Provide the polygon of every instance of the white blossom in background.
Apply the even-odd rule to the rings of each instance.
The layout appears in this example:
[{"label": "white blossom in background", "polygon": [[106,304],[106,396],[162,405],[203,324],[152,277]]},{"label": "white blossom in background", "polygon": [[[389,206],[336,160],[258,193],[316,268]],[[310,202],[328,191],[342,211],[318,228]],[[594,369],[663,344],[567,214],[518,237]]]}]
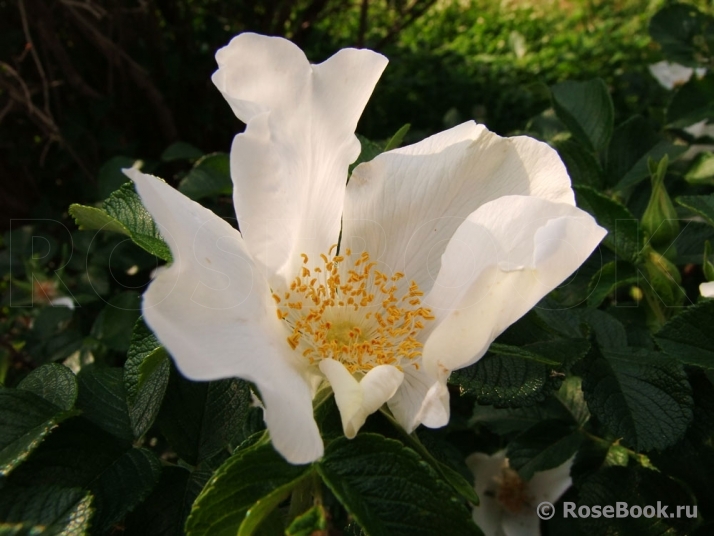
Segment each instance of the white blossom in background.
[{"label": "white blossom in background", "polygon": [[473,508],[473,520],[482,530],[486,536],[536,536],[540,534],[540,521],[536,509],[539,504],[545,501],[554,504],[571,485],[570,470],[573,458],[553,469],[535,473],[531,480],[525,481],[510,466],[503,450],[489,456],[483,453],[474,453],[466,459],[467,464],[475,476],[475,490],[480,500],[480,505]]},{"label": "white blossom in background", "polygon": [[706,68],[699,68],[695,69],[671,62],[665,61],[661,61],[654,64],[649,65],[649,71],[665,89],[670,90],[682,85],[689,81],[692,75],[696,73],[697,77],[705,76]]},{"label": "white blossom in background", "polygon": [[65,307],[71,310],[75,310],[75,303],[73,299],[60,293],[57,282],[52,280],[41,280],[33,278],[32,289],[32,303],[44,304],[56,307]]},{"label": "white blossom in background", "polygon": [[714,298],[714,281],[710,282],[705,282],[700,284],[699,288],[701,296],[708,298]]},{"label": "white blossom in background", "polygon": [[437,428],[449,422],[449,399],[446,382],[451,371],[472,364],[484,355],[493,339],[575,271],[606,235],[590,215],[576,208],[569,178],[555,150],[528,137],[502,138],[471,121],[358,166],[347,183],[349,166],[360,154],[360,144],[354,134],[358,119],[388,60],[369,50],[344,49],[320,65],[310,65],[301,50],[284,39],[242,33],[216,54],[219,68],[212,79],[246,129],[235,137],[230,155],[234,205],[241,232],[160,180],[135,170],[126,170],[171,249],[174,263],[158,272],[143,298],[143,316],[185,376],[198,381],[238,376],[256,384],[264,405],[264,417],[274,445],[291,463],[307,463],[322,456],[323,444],[313,416],[312,399],[319,385],[330,382],[347,437],[353,437],[369,415],[386,403],[396,419],[409,433],[419,424]]},{"label": "white blossom in background", "polygon": [[[691,68],[676,63],[665,61],[661,61],[657,63],[649,65],[650,72],[664,89],[672,90],[686,83],[695,75],[700,78],[706,74],[706,68]],[[714,125],[709,125],[706,119],[688,126],[682,129],[695,138],[699,138],[703,136],[708,136],[714,138]]]}]

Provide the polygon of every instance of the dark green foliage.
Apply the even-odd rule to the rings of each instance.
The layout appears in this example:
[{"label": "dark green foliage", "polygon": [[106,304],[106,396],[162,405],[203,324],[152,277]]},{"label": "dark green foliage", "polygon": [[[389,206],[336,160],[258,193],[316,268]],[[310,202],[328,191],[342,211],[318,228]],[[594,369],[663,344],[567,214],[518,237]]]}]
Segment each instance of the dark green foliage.
[{"label": "dark green foliage", "polygon": [[237,446],[247,436],[244,430],[251,402],[250,390],[246,382],[239,380],[223,380],[212,382],[191,382],[182,377],[176,369],[172,367],[169,382],[158,419],[158,423],[165,437],[179,456],[190,464],[194,465],[215,455],[222,450]]},{"label": "dark green foliage", "polygon": [[559,118],[566,126],[577,140],[593,152],[603,150],[607,145],[613,132],[614,116],[614,108],[607,87],[600,78],[586,82],[575,82],[569,81],[558,84],[551,88],[554,108]]},{"label": "dark green foliage", "polygon": [[714,302],[706,300],[706,302],[692,306],[668,322],[655,336],[658,345],[669,355],[682,363],[708,369],[714,369],[714,331],[712,327],[714,320]]},{"label": "dark green foliage", "polygon": [[586,364],[586,372],[583,383],[583,390],[591,413],[607,426],[616,437],[622,437],[626,444],[638,450],[664,449],[678,442],[684,434],[692,419],[692,407],[691,388],[681,366],[673,360],[652,352],[630,350],[626,351],[603,350],[602,354],[589,360]]},{"label": "dark green foliage", "polygon": [[[8,496],[38,487],[59,486],[64,490],[80,490],[71,496],[78,508],[87,509],[78,503],[86,500],[86,491],[91,494],[91,508],[95,511],[92,517],[92,526],[98,531],[106,530],[146,497],[159,479],[161,468],[158,458],[148,450],[129,446],[109,434],[81,419],[73,419],[54,432],[40,446],[27,461],[14,471],[2,491],[8,494],[0,503],[6,503]],[[69,493],[55,489],[51,494],[55,496]]]},{"label": "dark green foliage", "polygon": [[[57,2],[27,0],[0,4],[0,147],[6,149],[0,167],[0,212],[9,215],[0,248],[0,534],[293,535],[479,535],[471,510],[489,502],[476,495],[467,455],[505,450],[510,466],[526,481],[572,460],[572,486],[556,504],[611,505],[698,506],[698,518],[557,518],[540,525],[544,535],[707,535],[714,524],[714,301],[699,296],[699,284],[712,276],[709,242],[714,243],[714,153],[691,145],[711,142],[712,134],[684,130],[698,120],[714,121],[714,75],[696,75],[667,92],[649,75],[647,64],[663,59],[712,70],[714,13],[708,4],[645,1],[487,2],[289,0],[278,2]],[[325,456],[309,465],[290,466],[270,444],[254,386],[238,377],[200,383],[183,378],[164,347],[140,317],[142,296],[155,270],[173,261],[167,244],[122,169],[132,167],[164,178],[184,194],[233,223],[229,144],[242,127],[209,80],[215,50],[243,29],[290,37],[317,63],[345,45],[381,50],[391,61],[359,124],[360,155],[351,167],[471,118],[497,132],[527,134],[556,148],[574,184],[576,203],[609,232],[602,245],[572,276],[498,337],[482,359],[449,375],[450,420],[442,429],[401,430],[384,406],[352,440],[345,439],[335,399],[323,384],[315,401],[316,420],[325,444]],[[666,243],[652,239],[663,218],[648,208],[653,173],[661,189],[679,205],[668,212],[681,232]]]},{"label": "dark green foliage", "polygon": [[82,411],[85,417],[104,430],[127,442],[133,439],[132,429],[126,399],[126,391],[123,381],[123,371],[118,368],[101,369],[97,368],[86,368],[79,374],[79,396],[77,405]]},{"label": "dark green foliage", "polygon": [[368,534],[376,536],[385,535],[435,535],[447,525],[453,534],[480,534],[479,530],[472,524],[470,514],[457,500],[450,489],[426,462],[419,459],[416,453],[394,441],[371,434],[363,434],[351,441],[342,438],[334,441],[326,451],[324,458],[317,467],[320,474],[332,491]]},{"label": "dark green foliage", "polygon": [[557,420],[543,420],[519,435],[509,444],[507,451],[510,466],[518,471],[522,478],[529,481],[536,472],[555,468],[563,464],[575,454],[583,440],[582,435],[567,424]]},{"label": "dark green foliage", "polygon": [[658,12],[650,21],[649,30],[652,37],[662,47],[662,51],[667,59],[687,66],[696,67],[710,63],[712,59],[714,40],[714,18],[700,11],[693,5],[682,3],[673,3]]},{"label": "dark green foliage", "polygon": [[[311,477],[313,469],[309,466],[294,466],[287,463],[266,440],[258,443],[237,452],[221,466],[197,499],[186,525],[187,533],[191,536],[204,534],[219,535],[236,534],[236,528],[253,520],[247,515],[255,516],[262,503],[268,503],[269,511],[260,513],[267,515],[303,480]],[[226,509],[226,502],[231,506]]]}]

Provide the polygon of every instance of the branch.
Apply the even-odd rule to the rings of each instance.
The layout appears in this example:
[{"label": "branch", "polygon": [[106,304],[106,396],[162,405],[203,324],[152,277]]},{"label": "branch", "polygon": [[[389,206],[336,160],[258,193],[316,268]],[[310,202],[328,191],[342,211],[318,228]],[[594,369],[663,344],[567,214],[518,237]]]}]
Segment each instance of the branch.
[{"label": "branch", "polygon": [[357,40],[357,48],[363,48],[365,44],[365,39],[367,28],[367,24],[369,4],[369,0],[362,0],[361,4],[359,26]]},{"label": "branch", "polygon": [[51,118],[52,116],[49,104],[49,84],[48,84],[44,69],[35,48],[30,32],[24,5],[24,0],[18,0],[18,7],[27,44],[26,46],[30,51],[42,82],[45,113]]},{"label": "branch", "polygon": [[51,12],[42,0],[29,0],[32,13],[37,19],[36,26],[43,42],[52,54],[64,73],[70,85],[84,95],[91,98],[101,98],[100,94],[85,82],[81,75],[77,72],[72,63],[70,58],[62,44],[55,29]]},{"label": "branch", "polygon": [[110,62],[117,67],[126,66],[129,74],[136,86],[143,90],[156,112],[161,132],[167,142],[175,141],[178,137],[178,132],[171,111],[165,103],[163,96],[153,83],[147,71],[137,63],[124,51],[87,20],[71,5],[63,3],[77,21],[79,28],[89,40],[98,46]]}]

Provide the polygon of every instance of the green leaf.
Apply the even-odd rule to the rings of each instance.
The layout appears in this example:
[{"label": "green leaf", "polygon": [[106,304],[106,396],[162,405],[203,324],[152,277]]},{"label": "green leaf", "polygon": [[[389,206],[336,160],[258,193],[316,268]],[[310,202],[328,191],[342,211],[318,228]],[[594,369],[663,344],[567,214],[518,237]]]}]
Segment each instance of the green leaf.
[{"label": "green leaf", "polygon": [[104,199],[108,197],[116,190],[129,181],[129,178],[121,170],[133,167],[138,160],[122,156],[118,156],[110,159],[100,168],[97,182],[98,186],[100,199]]},{"label": "green leaf", "polygon": [[180,466],[165,466],[162,471],[161,478],[149,496],[126,519],[126,534],[145,534],[153,536],[179,536],[184,534],[184,526],[193,503],[208,479],[212,476],[212,472],[202,471],[190,471]]},{"label": "green leaf", "polygon": [[661,330],[655,335],[655,339],[660,348],[669,355],[682,363],[707,369],[714,370],[714,312],[714,301],[705,301],[692,306],[688,307],[681,313],[675,316],[665,324]]},{"label": "green leaf", "polygon": [[176,142],[165,149],[161,156],[161,160],[167,162],[181,160],[194,160],[203,156],[203,152],[201,150],[190,144],[185,142]]},{"label": "green leaf", "polygon": [[465,535],[469,534],[478,535],[482,532],[473,524],[470,511],[461,504],[450,488],[427,462],[420,459],[415,452],[396,441],[374,434],[362,433],[353,439],[339,438],[328,445],[323,458],[317,466],[318,471],[329,488],[369,536],[430,535],[442,533],[444,527],[448,527],[451,534]]},{"label": "green leaf", "polygon": [[710,225],[714,226],[714,194],[707,195],[687,196],[681,196],[676,199],[677,203],[688,209],[705,219]]},{"label": "green leaf", "polygon": [[680,518],[676,518],[676,505],[690,505],[690,512],[694,503],[693,499],[678,482],[661,473],[638,466],[626,467],[617,466],[604,468],[583,481],[579,489],[578,506],[610,505],[614,507],[619,503],[627,503],[628,507],[635,505],[641,507],[662,505],[667,507],[666,514],[671,517],[619,516],[611,518],[597,517],[580,518],[579,523],[586,534],[606,534],[614,536],[649,535],[663,535],[670,536],[690,534],[696,519],[687,519],[683,510]]},{"label": "green leaf", "polygon": [[584,82],[566,81],[551,87],[554,108],[558,117],[568,128],[576,139],[592,151],[599,151],[605,148],[613,133],[614,115],[614,107],[607,86],[600,78]]},{"label": "green leaf", "polygon": [[124,382],[126,389],[128,409],[132,427],[135,437],[140,437],[151,427],[159,412],[168,383],[170,374],[170,365],[168,353],[140,318],[135,326],[124,369]]},{"label": "green leaf", "polygon": [[386,144],[384,148],[384,152],[386,152],[398,148],[401,144],[403,142],[404,138],[410,129],[411,125],[407,123],[400,128],[392,137]]},{"label": "green leaf", "polygon": [[702,78],[693,77],[689,81],[676,91],[667,109],[667,125],[674,128],[684,128],[703,120],[714,120],[714,74],[708,73]]},{"label": "green leaf", "polygon": [[92,494],[79,489],[54,486],[24,488],[12,486],[6,486],[0,490],[0,533],[5,534],[2,530],[9,525],[13,525],[21,530],[16,534],[26,534],[67,535],[78,536],[88,534],[92,512]]},{"label": "green leaf", "polygon": [[191,199],[197,200],[216,195],[231,195],[233,186],[230,174],[230,162],[229,155],[222,153],[212,153],[201,158],[181,181],[178,190]]},{"label": "green leaf", "polygon": [[650,22],[649,32],[652,38],[659,43],[666,58],[671,61],[692,67],[699,67],[711,60],[714,37],[714,18],[704,14],[693,5],[680,3],[676,3],[665,7],[653,16]]},{"label": "green leaf", "polygon": [[582,434],[569,425],[557,420],[545,420],[538,423],[521,434],[508,444],[507,453],[510,466],[517,471],[524,480],[530,480],[536,472],[555,468],[563,464],[575,454],[583,440]]},{"label": "green leaf", "polygon": [[157,421],[164,435],[178,455],[190,464],[195,465],[225,449],[231,450],[245,438],[244,425],[249,414],[252,402],[250,391],[247,383],[241,380],[234,379],[209,382],[192,382],[185,379],[172,366],[169,383]]},{"label": "green leaf", "polygon": [[523,359],[531,360],[535,362],[550,366],[559,366],[561,363],[548,358],[541,354],[535,352],[531,349],[520,348],[516,346],[512,346],[498,343],[493,343],[489,348],[489,352],[501,356],[517,357]]},{"label": "green leaf", "polygon": [[443,462],[437,462],[437,470],[441,477],[457,492],[464,498],[474,505],[478,505],[480,501],[471,481],[469,481],[462,475]]},{"label": "green leaf", "polygon": [[384,152],[383,146],[360,135],[356,135],[360,142],[361,146],[361,151],[359,156],[355,162],[349,166],[350,173],[355,167],[361,163],[370,161],[383,152]]},{"label": "green leaf", "polygon": [[408,434],[392,417],[385,413],[388,419],[403,436],[406,446],[412,449],[427,461],[448,484],[465,499],[474,505],[479,505],[479,498],[474,489],[472,474],[465,462],[463,455],[457,448],[438,436],[438,432],[431,432],[427,429],[422,429],[417,433]]},{"label": "green leaf", "polygon": [[29,390],[0,389],[0,476],[6,476],[28,457],[31,452],[39,445],[56,425],[71,416],[76,415],[77,411],[66,411]]},{"label": "green leaf", "polygon": [[687,182],[693,185],[710,185],[714,184],[714,153],[706,151],[698,154],[694,159],[684,177]]},{"label": "green leaf", "polygon": [[570,376],[562,384],[557,394],[557,398],[572,418],[574,422],[581,426],[585,425],[590,418],[590,413],[587,406],[582,389],[582,379],[575,376]]},{"label": "green leaf", "polygon": [[598,310],[583,310],[580,315],[581,319],[589,325],[599,347],[605,349],[621,349],[627,347],[628,344],[627,333],[623,324],[611,315],[605,312]]},{"label": "green leaf", "polygon": [[602,242],[624,260],[632,262],[638,262],[644,246],[644,237],[639,226],[639,222],[625,206],[602,194],[590,188],[582,186],[575,186],[577,205],[594,216],[599,224],[608,230],[608,234]]},{"label": "green leaf", "polygon": [[188,536],[210,535],[214,536],[229,535],[234,536],[245,522],[252,523],[251,517],[255,508],[263,509],[261,501],[267,501],[270,506],[277,506],[276,497],[284,497],[305,478],[311,474],[311,465],[296,466],[290,464],[281,457],[268,442],[261,441],[250,447],[236,452],[219,468],[196,500],[186,524],[186,532]]},{"label": "green leaf", "polygon": [[92,328],[92,335],[112,350],[123,353],[128,351],[132,335],[133,327],[140,315],[141,305],[141,297],[137,292],[125,291],[112,297],[98,316]]},{"label": "green leaf", "polygon": [[[527,315],[504,332],[496,344],[491,346],[490,353],[473,365],[453,373],[448,381],[459,386],[461,394],[475,396],[478,404],[502,407],[515,407],[528,406],[542,401],[551,393],[558,388],[566,370],[575,362],[585,356],[590,346],[588,342],[582,338],[578,327],[580,320],[576,318],[570,319],[571,313],[538,308],[536,312]],[[545,321],[543,317],[549,317],[561,332],[560,334]],[[568,325],[569,321],[576,325],[572,330]]]},{"label": "green leaf", "polygon": [[693,264],[700,265],[703,261],[704,245],[707,241],[714,242],[714,227],[707,223],[696,221],[687,221],[673,245],[676,247],[677,259],[677,265]]},{"label": "green leaf", "polygon": [[554,141],[554,145],[558,152],[566,167],[573,184],[578,185],[583,185],[598,189],[602,188],[604,184],[603,172],[599,163],[592,153],[591,153],[580,144],[571,139]]},{"label": "green leaf", "polygon": [[134,437],[128,411],[126,399],[126,392],[123,381],[123,370],[119,368],[105,368],[89,367],[81,370],[78,376],[79,388],[79,395],[76,406],[83,411],[83,416],[101,428],[120,439],[130,443]]},{"label": "green leaf", "polygon": [[76,400],[78,392],[77,381],[73,372],[66,366],[52,363],[44,365],[34,370],[18,384],[18,388],[24,390],[32,392],[64,410],[69,410],[73,408]]},{"label": "green leaf", "polygon": [[681,365],[675,361],[655,352],[631,349],[627,351],[603,350],[601,355],[591,359],[584,374],[582,387],[591,413],[605,425],[617,437],[623,438],[623,442],[639,451],[667,448],[681,439],[692,419],[693,403],[690,386]]},{"label": "green leaf", "polygon": [[482,426],[497,435],[506,436],[521,432],[546,419],[556,419],[573,424],[573,417],[565,408],[563,404],[552,398],[548,398],[542,403],[537,405],[517,408],[497,408],[490,406],[475,405],[473,415],[469,421],[469,426]]},{"label": "green leaf", "polygon": [[604,265],[591,280],[589,285],[587,301],[589,307],[597,307],[611,294],[621,287],[635,285],[639,282],[639,274],[632,264],[622,261],[613,261]]},{"label": "green leaf", "polygon": [[295,518],[285,532],[286,536],[311,536],[316,533],[319,534],[327,534],[327,516],[324,508],[320,505],[315,505],[306,512]]},{"label": "green leaf", "polygon": [[76,488],[90,492],[93,497],[92,506],[96,509],[91,523],[93,531],[98,534],[107,534],[109,527],[124,517],[126,513],[147,497],[158,480],[161,472],[161,463],[152,452],[142,448],[132,448],[83,419],[79,418],[67,421],[46,439],[27,461],[11,474],[7,483],[15,488],[28,488],[59,485],[63,488]]},{"label": "green leaf", "polygon": [[142,204],[131,183],[123,185],[106,199],[101,209],[77,204],[71,204],[69,212],[81,230],[105,230],[122,233],[129,237],[139,246],[150,253],[166,261],[171,261],[171,254],[167,244],[163,240],[156,225],[151,216]]},{"label": "green leaf", "polygon": [[77,351],[81,349],[83,342],[83,335],[73,322],[75,312],[66,307],[43,307],[35,318],[31,329],[27,335],[25,351],[38,363],[62,360],[67,358]]},{"label": "green leaf", "polygon": [[99,208],[76,204],[72,204],[69,209],[69,213],[74,219],[80,230],[101,230],[115,232],[131,236],[130,232],[122,223],[111,216],[104,210]]},{"label": "green leaf", "polygon": [[639,183],[649,177],[648,163],[650,159],[658,161],[668,154],[670,162],[686,151],[686,146],[673,144],[655,132],[650,123],[640,116],[634,116],[617,127],[614,132],[608,147],[606,157],[606,175],[608,179],[608,184],[613,185],[615,190],[623,190]]},{"label": "green leaf", "polygon": [[[237,536],[250,536],[258,532],[264,523],[269,523],[277,507],[288,498],[295,488],[305,480],[311,477],[313,473],[310,471],[298,479],[276,488],[263,496],[254,503],[246,513],[246,517],[240,526]],[[280,528],[281,532],[284,528],[284,521]]]},{"label": "green leaf", "polygon": [[488,354],[473,365],[453,372],[448,382],[459,386],[461,395],[475,396],[479,404],[501,407],[516,407],[533,405],[544,400],[546,396],[558,389],[563,376],[555,368],[533,359],[506,355]]}]

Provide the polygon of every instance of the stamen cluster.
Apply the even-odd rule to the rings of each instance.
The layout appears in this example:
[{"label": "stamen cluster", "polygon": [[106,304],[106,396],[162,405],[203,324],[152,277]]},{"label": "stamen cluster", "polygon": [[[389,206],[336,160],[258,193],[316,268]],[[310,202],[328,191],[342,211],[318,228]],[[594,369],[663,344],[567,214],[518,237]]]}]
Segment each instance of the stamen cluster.
[{"label": "stamen cluster", "polygon": [[[365,373],[375,366],[385,364],[400,367],[408,363],[418,368],[423,345],[415,339],[419,331],[424,328],[424,322],[434,318],[430,310],[421,305],[422,292],[414,280],[407,286],[403,280],[404,274],[397,272],[390,277],[375,268],[378,264],[370,260],[367,251],[356,257],[348,248],[344,255],[329,256],[321,254],[321,263],[310,271],[308,255],[302,254],[303,265],[300,274],[291,282],[289,290],[280,295],[272,293],[277,305],[278,318],[285,320],[291,331],[287,341],[291,348],[298,351],[313,364],[329,357],[341,361],[351,373]],[[336,245],[327,254],[332,255]]]},{"label": "stamen cluster", "polygon": [[532,499],[529,493],[527,484],[516,471],[508,467],[503,468],[500,477],[496,479],[499,486],[497,494],[497,499],[505,509],[512,513],[517,514],[521,512],[526,507],[531,505]]}]

